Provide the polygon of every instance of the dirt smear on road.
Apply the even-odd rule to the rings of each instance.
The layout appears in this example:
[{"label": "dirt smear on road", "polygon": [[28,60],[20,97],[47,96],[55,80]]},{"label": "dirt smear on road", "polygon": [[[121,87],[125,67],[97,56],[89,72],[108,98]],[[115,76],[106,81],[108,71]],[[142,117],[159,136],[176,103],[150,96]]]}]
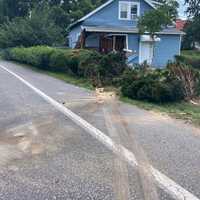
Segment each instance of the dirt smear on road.
[{"label": "dirt smear on road", "polygon": [[0,141],[0,167],[5,166],[10,162],[12,161],[26,158],[36,156],[43,153],[45,151],[50,151],[56,149],[51,147],[56,145],[55,144],[55,140],[52,135],[51,132],[53,132],[55,128],[53,125],[53,121],[50,116],[47,121],[47,119],[42,122],[43,123],[36,121],[20,125],[13,128],[11,128],[2,133],[1,132]]}]

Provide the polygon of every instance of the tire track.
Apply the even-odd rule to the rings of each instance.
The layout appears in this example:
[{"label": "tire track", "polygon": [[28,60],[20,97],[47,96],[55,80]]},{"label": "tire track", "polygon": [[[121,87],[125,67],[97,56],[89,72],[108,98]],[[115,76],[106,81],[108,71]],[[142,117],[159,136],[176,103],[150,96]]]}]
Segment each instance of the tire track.
[{"label": "tire track", "polygon": [[[113,186],[114,193],[115,197],[116,200],[126,200],[130,199],[129,188],[128,171],[127,167],[127,163],[117,157],[114,157],[113,165],[114,169]],[[104,107],[103,105],[103,111],[105,119],[106,126],[108,130],[108,132],[111,138],[118,144],[120,144],[121,143],[119,134],[113,122],[115,122],[115,117],[112,113],[112,110],[110,106],[109,105],[105,105]]]},{"label": "tire track", "polygon": [[[109,112],[105,107],[103,108],[106,121],[110,135],[114,141],[121,145],[122,141],[135,155],[138,162],[138,171],[140,179],[143,192],[144,199],[147,200],[157,200],[159,199],[153,177],[151,172],[151,168],[147,157],[141,146],[137,143],[134,138],[134,134],[129,131],[127,123],[122,117],[119,110],[119,106],[117,100],[113,99],[109,99],[106,104],[106,107],[110,107]],[[129,184],[127,179],[128,175],[127,166],[124,166],[123,161],[122,161],[118,159],[118,163],[115,163],[117,168],[118,167],[121,171],[121,175],[122,176],[118,177],[118,182],[122,180],[122,186],[120,189],[118,185],[115,187],[119,190],[123,190],[120,192],[122,193],[126,191],[128,195],[128,192]],[[128,199],[128,196],[124,194],[121,197],[119,193],[118,196],[122,199]]]}]

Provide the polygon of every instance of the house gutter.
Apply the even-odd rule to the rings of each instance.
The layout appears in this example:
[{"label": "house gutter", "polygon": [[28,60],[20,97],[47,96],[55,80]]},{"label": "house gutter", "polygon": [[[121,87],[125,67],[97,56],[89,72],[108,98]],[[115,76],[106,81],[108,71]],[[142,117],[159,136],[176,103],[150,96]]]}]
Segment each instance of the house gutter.
[{"label": "house gutter", "polygon": [[[139,32],[138,28],[136,28],[132,30],[113,29],[108,27],[99,27],[81,26],[81,29],[86,31],[87,32],[94,32],[98,33],[102,32],[111,33],[139,33]],[[178,32],[174,31],[170,32],[161,31],[159,32],[154,33],[158,35],[160,34],[165,35],[184,35],[185,33],[181,31],[176,31]],[[149,35],[147,32],[145,35]]]}]

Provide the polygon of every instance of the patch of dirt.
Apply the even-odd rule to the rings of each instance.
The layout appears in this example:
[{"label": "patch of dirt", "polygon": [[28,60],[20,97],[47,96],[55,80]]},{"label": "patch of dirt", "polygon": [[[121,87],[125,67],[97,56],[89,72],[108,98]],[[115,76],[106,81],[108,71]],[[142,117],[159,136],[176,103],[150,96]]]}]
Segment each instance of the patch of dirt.
[{"label": "patch of dirt", "polygon": [[[58,123],[55,123],[51,117],[48,117],[49,120],[44,120],[44,123],[38,122],[36,121],[34,122],[21,125],[5,131],[4,133],[1,133],[0,140],[0,167],[7,165],[8,163],[12,161],[34,156],[41,154],[45,151],[49,151],[49,152],[57,150],[56,145],[56,140],[62,140],[62,138],[53,134],[55,130]],[[57,137],[59,138],[54,138]]]},{"label": "patch of dirt", "polygon": [[111,101],[116,99],[117,97],[115,93],[113,92],[106,92],[105,93],[104,88],[96,88],[96,97],[97,103],[105,103],[103,102],[108,101],[112,100]]}]

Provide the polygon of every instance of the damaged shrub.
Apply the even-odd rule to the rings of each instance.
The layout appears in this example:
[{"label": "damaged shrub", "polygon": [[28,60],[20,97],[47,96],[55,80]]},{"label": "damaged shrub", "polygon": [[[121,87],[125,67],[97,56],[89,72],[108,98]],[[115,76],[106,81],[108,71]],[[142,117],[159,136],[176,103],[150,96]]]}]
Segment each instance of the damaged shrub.
[{"label": "damaged shrub", "polygon": [[198,96],[199,94],[200,75],[199,71],[193,68],[186,64],[182,63],[169,63],[168,66],[169,71],[171,76],[175,77],[176,79],[180,81],[183,87],[184,96],[186,100],[189,100]]},{"label": "damaged shrub", "polygon": [[121,90],[123,95],[133,99],[142,100],[159,103],[171,102],[176,101],[183,99],[182,85],[181,85],[180,81],[176,79],[169,76],[169,72],[166,70],[154,70],[150,69],[146,70],[140,69],[136,69],[134,70],[129,70],[129,72],[124,74],[122,83],[122,88]]}]

